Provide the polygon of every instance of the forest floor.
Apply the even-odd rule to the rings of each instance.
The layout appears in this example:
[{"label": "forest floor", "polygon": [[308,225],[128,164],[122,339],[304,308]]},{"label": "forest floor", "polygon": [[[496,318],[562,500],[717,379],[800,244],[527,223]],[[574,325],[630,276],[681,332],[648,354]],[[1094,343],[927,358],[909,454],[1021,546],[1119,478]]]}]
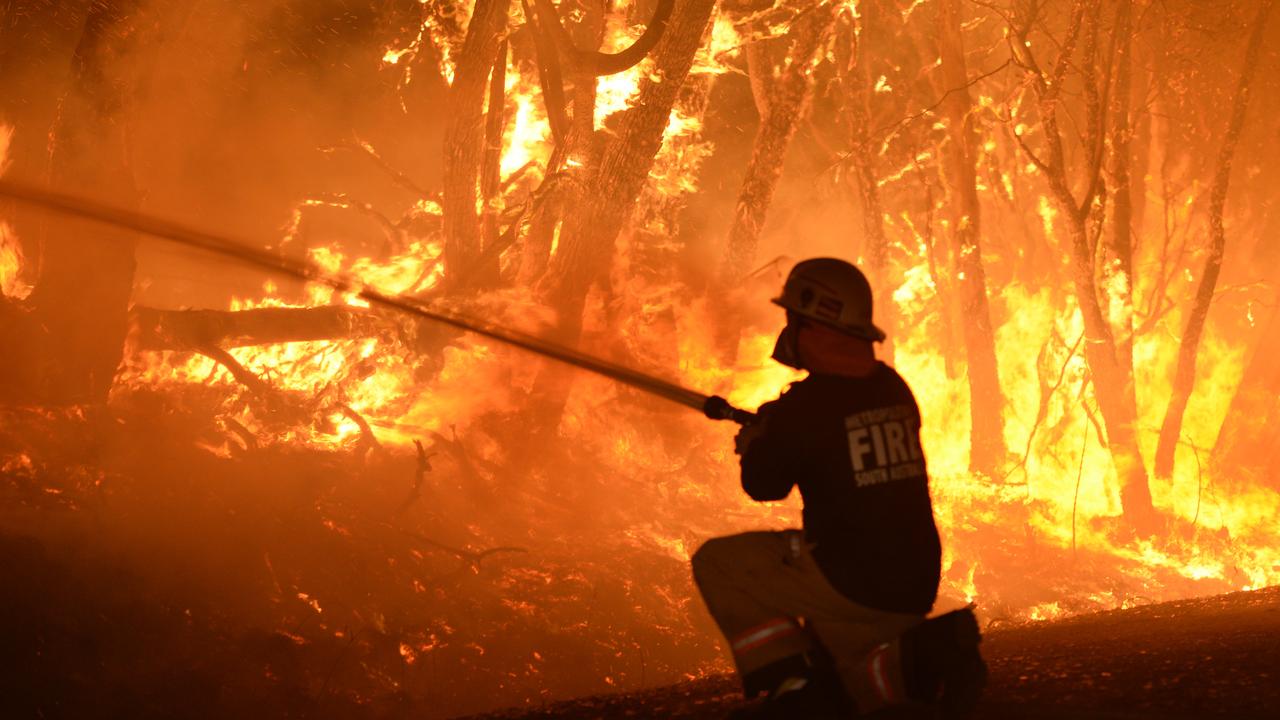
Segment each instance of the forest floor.
[{"label": "forest floor", "polygon": [[[983,651],[991,670],[990,683],[974,720],[1012,720],[1016,718],[1137,720],[1209,718],[1274,718],[1280,703],[1280,586],[1264,589],[1092,614],[1060,620],[997,628],[986,632]],[[641,693],[587,698],[552,705],[536,710],[514,710],[482,716],[490,720],[548,718],[575,720],[593,718],[665,718],[696,720],[719,719],[742,702],[734,678],[719,677]]]},{"label": "forest floor", "polygon": [[[55,413],[41,408],[0,408],[0,718],[312,718],[320,720],[425,720],[510,709],[489,718],[719,717],[742,701],[729,676],[641,691],[721,665],[710,622],[690,595],[687,558],[656,540],[676,539],[684,549],[725,529],[718,499],[668,484],[674,466],[691,478],[718,478],[715,457],[692,444],[687,456],[588,447],[552,456],[539,474],[513,473],[481,452],[512,434],[478,426],[451,438],[430,436],[440,455],[427,468],[415,454],[354,445],[325,449],[297,445],[288,434],[313,422],[279,410],[263,440],[251,443],[227,429],[225,389],[202,385],[180,390],[141,389],[123,394],[106,407]],[[1221,596],[1226,577],[1188,581],[1171,565],[1154,569],[1106,555],[1068,554],[1022,533],[1022,525],[1002,515],[1013,536],[959,530],[948,538],[983,549],[981,570],[971,572],[990,625],[985,650],[994,674],[981,717],[1267,717],[1280,703],[1280,588]],[[1172,592],[1206,599],[1086,615],[1097,604],[1135,604]],[[1068,607],[1074,618],[1051,623],[1010,624],[1030,607]],[[1232,549],[1225,529],[1172,542],[1202,551],[1206,539]],[[620,488],[667,510],[663,515],[615,502]],[[627,695],[600,696],[609,687],[631,690]],[[1240,548],[1270,547],[1265,537]],[[668,458],[637,466],[634,457]],[[654,422],[642,407],[635,422]]]}]

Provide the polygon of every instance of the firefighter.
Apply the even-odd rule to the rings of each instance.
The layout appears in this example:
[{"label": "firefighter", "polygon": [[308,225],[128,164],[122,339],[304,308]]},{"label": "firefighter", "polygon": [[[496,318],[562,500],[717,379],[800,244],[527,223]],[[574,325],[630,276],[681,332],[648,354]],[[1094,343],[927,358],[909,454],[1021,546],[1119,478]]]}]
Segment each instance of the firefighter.
[{"label": "firefighter", "polygon": [[872,294],[867,280],[855,266],[839,259],[817,258],[796,264],[775,303],[786,311],[786,325],[778,337],[773,359],[810,374],[759,410],[760,422],[744,427],[735,440],[744,491],[756,501],[782,500],[798,485],[803,499],[803,530],[746,533],[708,540],[692,557],[693,576],[706,605],[727,640],[748,698],[765,697],[743,712],[752,717],[850,717],[902,702],[937,703],[952,716],[963,716],[975,704],[986,675],[978,650],[979,632],[970,608],[924,621],[935,601],[940,577],[940,543],[933,516],[925,460],[919,440],[920,414],[911,390],[894,369],[876,359],[873,345],[886,337],[872,321]]}]

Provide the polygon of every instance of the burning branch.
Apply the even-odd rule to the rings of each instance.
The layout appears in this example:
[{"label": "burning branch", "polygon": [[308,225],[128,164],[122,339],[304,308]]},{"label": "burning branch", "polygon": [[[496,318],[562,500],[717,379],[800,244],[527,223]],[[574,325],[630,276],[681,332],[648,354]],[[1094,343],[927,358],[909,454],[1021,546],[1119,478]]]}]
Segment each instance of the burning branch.
[{"label": "burning branch", "polygon": [[[1016,471],[1020,469],[1025,473],[1032,449],[1033,442],[1037,432],[1047,417],[1051,398],[1063,385],[1071,362],[1075,357],[1084,338],[1083,333],[1069,349],[1067,356],[1062,364],[1056,379],[1052,384],[1045,383],[1041,374],[1041,391],[1038,404],[1036,417],[1028,433],[1023,455],[1020,461],[1005,472],[1004,479],[1006,479]],[[1040,354],[1040,360],[1044,360],[1051,343],[1057,336],[1055,332],[1042,348]],[[1038,369],[1045,363],[1037,362]]]},{"label": "burning branch", "polygon": [[370,143],[358,139],[320,148],[322,153],[334,153],[341,150],[359,153],[371,161],[395,183],[420,198],[434,197],[437,193],[429,190],[415,181],[402,171],[394,167],[383,158]]},{"label": "burning branch", "polygon": [[579,49],[561,23],[558,13],[551,0],[534,0],[538,26],[544,33],[548,33],[558,51],[567,61],[571,70],[596,77],[624,72],[645,59],[662,38],[675,6],[675,0],[659,0],[653,16],[641,37],[625,50],[613,54]]},{"label": "burning branch", "polygon": [[456,426],[451,426],[452,440],[435,431],[429,431],[433,440],[432,449],[440,447],[450,454],[458,465],[468,483],[467,487],[475,489],[487,484],[483,479],[462,442],[457,435]]},{"label": "burning branch", "polygon": [[255,434],[242,424],[233,418],[228,417],[223,419],[223,423],[227,430],[239,437],[245,445],[245,450],[251,452],[259,449],[259,443]]},{"label": "burning branch", "polygon": [[413,487],[409,495],[398,510],[396,515],[404,514],[421,496],[421,491],[425,481],[426,474],[432,471],[430,459],[438,453],[428,453],[419,439],[414,439],[414,444],[417,452]]},{"label": "burning branch", "polygon": [[138,350],[187,350],[203,347],[229,348],[290,342],[373,336],[388,327],[388,322],[369,310],[348,306],[339,305],[308,308],[259,308],[235,311],[195,310],[170,310],[139,306],[132,308],[129,320],[134,331],[133,339]]},{"label": "burning branch", "polygon": [[355,453],[362,459],[366,458],[370,452],[381,448],[368,422],[357,412],[346,403],[340,403],[335,407],[345,417],[351,420],[359,427],[361,434]]},{"label": "burning branch", "polygon": [[275,394],[275,389],[268,383],[242,365],[228,351],[216,346],[209,345],[196,348],[197,352],[210,358],[227,369],[236,380],[255,394],[265,399],[271,399]]},{"label": "burning branch", "polygon": [[[574,190],[562,188],[563,182],[572,178],[564,173],[555,173],[544,178],[540,186],[518,207],[507,211],[505,215],[511,216],[506,230],[491,243],[487,244],[476,261],[475,267],[481,269],[495,267],[501,255],[513,246],[520,240],[522,228],[526,225],[532,226],[525,239],[526,246],[521,261],[521,277],[527,280],[538,276],[545,267],[545,253],[549,254],[550,244],[548,239],[544,249],[535,239],[541,237],[540,230],[545,232],[548,219],[553,225],[557,221],[562,197]],[[464,281],[464,285],[473,282],[474,271]]]},{"label": "burning branch", "polygon": [[437,549],[454,555],[468,563],[474,572],[479,572],[484,559],[500,554],[529,553],[527,548],[512,546],[501,546],[475,551],[454,547],[427,537],[412,531],[400,529],[399,532],[424,544]]}]

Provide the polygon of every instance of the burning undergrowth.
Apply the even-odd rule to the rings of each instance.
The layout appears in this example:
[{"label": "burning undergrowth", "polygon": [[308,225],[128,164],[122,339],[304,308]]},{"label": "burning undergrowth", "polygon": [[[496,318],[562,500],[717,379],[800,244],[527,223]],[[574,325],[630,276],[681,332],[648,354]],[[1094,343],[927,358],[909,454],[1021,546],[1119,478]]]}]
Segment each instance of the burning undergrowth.
[{"label": "burning undergrowth", "polygon": [[[754,506],[737,493],[729,429],[602,380],[579,378],[551,442],[517,400],[525,393],[516,370],[533,361],[467,337],[453,337],[436,349],[439,358],[416,359],[395,319],[377,336],[326,348],[323,343],[243,349],[236,361],[271,388],[247,387],[226,367],[199,355],[139,353],[106,405],[63,412],[9,409],[3,423],[5,553],[27,582],[9,584],[5,601],[20,632],[16,652],[36,651],[31,683],[14,696],[46,709],[49,678],[70,678],[55,694],[72,714],[79,704],[186,706],[196,694],[210,715],[445,716],[511,704],[663,684],[728,670],[687,574],[688,555],[715,533],[796,523],[795,505]],[[1035,487],[1043,472],[1016,483],[947,472],[945,452],[937,452],[935,501],[948,552],[942,608],[976,600],[988,622],[1034,619],[1228,590],[1258,582],[1249,546],[1265,548],[1265,529],[1233,534],[1183,521],[1158,545],[1127,538],[1120,526],[1087,508],[1062,528],[1062,500]],[[362,397],[361,390],[399,372],[415,379],[417,394]],[[758,370],[755,385],[739,385],[734,400],[755,403],[787,376]],[[767,336],[743,345],[742,369],[766,368]],[[1050,447],[1080,436],[1056,418],[1043,431]],[[947,427],[941,422],[925,439],[938,448]],[[926,419],[947,412],[926,399]]]},{"label": "burning undergrowth", "polygon": [[[49,432],[58,442],[6,435],[6,541],[22,582],[6,583],[7,624],[32,631],[10,651],[37,653],[31,676],[73,678],[52,705],[37,684],[17,696],[43,707],[116,698],[125,706],[161,686],[193,680],[213,693],[214,716],[264,702],[249,715],[273,716],[272,707],[349,717],[353,706],[393,706],[444,715],[530,699],[596,691],[601,680],[617,688],[675,680],[714,662],[714,645],[687,623],[686,566],[641,531],[622,523],[601,498],[659,477],[615,476],[608,485],[571,470],[581,456],[543,465],[541,474],[499,482],[480,456],[469,457],[481,432],[465,433],[431,442],[424,461],[413,452],[302,449],[268,445],[225,459],[202,448],[219,429],[210,419],[220,399],[209,393],[138,393],[91,417],[9,414],[5,426]],[[561,493],[546,492],[550,482],[566,485]],[[176,697],[143,698],[165,706]]]}]

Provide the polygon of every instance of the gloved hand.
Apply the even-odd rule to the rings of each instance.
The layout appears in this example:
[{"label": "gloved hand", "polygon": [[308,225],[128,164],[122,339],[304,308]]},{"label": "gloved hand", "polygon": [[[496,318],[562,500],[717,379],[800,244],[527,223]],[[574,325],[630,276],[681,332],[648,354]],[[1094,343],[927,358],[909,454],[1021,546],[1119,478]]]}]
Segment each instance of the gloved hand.
[{"label": "gloved hand", "polygon": [[763,434],[767,423],[763,418],[759,421],[752,424],[743,426],[735,436],[734,440],[735,454],[740,455],[745,455],[750,445]]}]

